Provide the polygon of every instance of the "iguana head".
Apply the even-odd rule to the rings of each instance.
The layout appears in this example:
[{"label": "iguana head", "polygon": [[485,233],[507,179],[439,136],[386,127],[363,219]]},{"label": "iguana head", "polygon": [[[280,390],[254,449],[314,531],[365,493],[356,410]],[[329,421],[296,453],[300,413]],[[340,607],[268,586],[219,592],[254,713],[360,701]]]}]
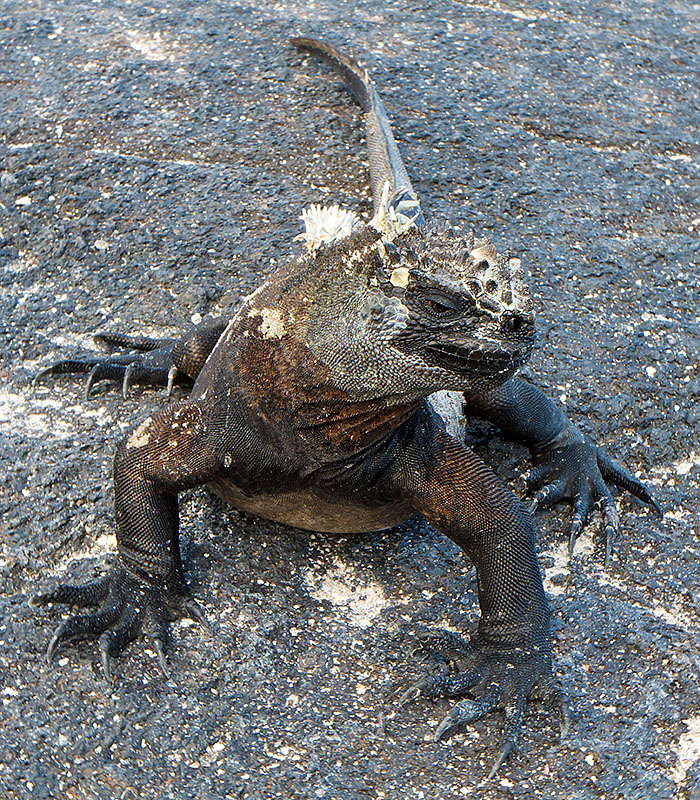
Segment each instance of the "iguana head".
[{"label": "iguana head", "polygon": [[495,386],[506,380],[529,358],[534,342],[534,321],[533,306],[520,260],[502,256],[490,242],[462,236],[448,226],[421,230],[413,229],[388,241],[378,241],[378,254],[383,264],[375,273],[378,286],[388,298],[396,298],[406,310],[402,325],[395,330],[390,340],[391,346],[414,361],[417,368],[445,381],[441,388],[457,389]]},{"label": "iguana head", "polygon": [[[513,374],[529,357],[534,341],[534,311],[520,260],[501,256],[490,242],[463,236],[450,226],[420,228],[396,214],[375,227],[376,217],[369,225],[343,218],[343,233],[325,235],[332,220],[340,219],[337,209],[314,209],[314,214],[325,223],[311,230],[307,219],[307,236],[316,300],[305,336],[312,350],[332,367],[335,384],[358,396],[399,395],[421,396],[440,389],[464,390],[497,386]],[[323,227],[324,237],[316,234]]]}]

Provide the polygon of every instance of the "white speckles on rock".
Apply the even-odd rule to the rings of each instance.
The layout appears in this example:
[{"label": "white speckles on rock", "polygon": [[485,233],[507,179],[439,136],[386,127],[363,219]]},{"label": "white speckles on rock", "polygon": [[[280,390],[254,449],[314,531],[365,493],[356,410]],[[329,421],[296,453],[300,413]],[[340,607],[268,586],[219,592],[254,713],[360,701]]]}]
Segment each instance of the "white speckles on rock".
[{"label": "white speckles on rock", "polygon": [[178,54],[179,47],[174,47],[165,40],[159,30],[152,34],[141,31],[133,30],[128,30],[126,33],[127,44],[134,50],[139,53],[145,58],[152,61],[171,61],[175,59]]},{"label": "white speckles on rock", "polygon": [[369,627],[388,603],[382,587],[378,584],[364,582],[346,567],[339,559],[335,559],[333,568],[327,571],[325,575],[319,576],[309,571],[305,577],[311,595],[318,600],[326,600],[345,613],[348,624],[362,628]]},{"label": "white speckles on rock", "polygon": [[700,715],[682,720],[688,729],[679,739],[677,745],[671,747],[678,755],[678,763],[671,775],[671,779],[676,783],[682,783],[686,778],[687,771],[696,761],[700,760]]},{"label": "white speckles on rock", "polygon": [[[72,556],[71,561],[76,562],[101,558],[115,551],[117,546],[116,537],[114,533],[103,533],[96,538],[89,546],[84,549],[75,552]],[[59,571],[59,574],[63,572],[68,564],[63,563]]]},{"label": "white speckles on rock", "polygon": [[[571,575],[571,566],[569,557],[568,540],[563,538],[556,542],[552,548],[546,551],[542,552],[542,556],[549,556],[553,561],[552,565],[543,569],[544,588],[550,595],[563,595],[565,591],[565,584]],[[595,543],[590,531],[585,531],[577,540],[574,553],[576,557],[581,557],[585,559],[593,559],[595,551]]]},{"label": "white speckles on rock", "polygon": [[693,467],[700,466],[700,455],[694,451],[691,452],[687,458],[673,462],[673,468],[678,475],[685,475],[689,474]]}]

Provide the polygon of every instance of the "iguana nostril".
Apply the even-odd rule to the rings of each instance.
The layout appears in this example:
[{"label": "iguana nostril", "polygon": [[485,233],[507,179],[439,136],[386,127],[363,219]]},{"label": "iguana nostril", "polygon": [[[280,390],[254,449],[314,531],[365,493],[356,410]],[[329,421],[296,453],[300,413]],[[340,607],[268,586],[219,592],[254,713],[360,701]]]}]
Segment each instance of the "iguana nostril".
[{"label": "iguana nostril", "polygon": [[511,332],[516,332],[521,330],[526,325],[527,321],[525,318],[517,314],[511,314],[504,317],[502,323],[503,328]]}]

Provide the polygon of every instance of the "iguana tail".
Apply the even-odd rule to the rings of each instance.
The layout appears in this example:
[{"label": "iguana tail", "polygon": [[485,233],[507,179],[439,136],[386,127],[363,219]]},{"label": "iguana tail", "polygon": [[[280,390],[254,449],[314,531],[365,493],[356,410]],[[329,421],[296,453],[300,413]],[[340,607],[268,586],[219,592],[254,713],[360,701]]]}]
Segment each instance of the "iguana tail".
[{"label": "iguana tail", "polygon": [[[343,78],[355,100],[366,114],[367,142],[374,210],[375,214],[382,211],[381,206],[388,196],[390,205],[396,206],[400,203],[418,203],[418,198],[413,188],[392,133],[389,121],[380,98],[366,70],[359,66],[355,60],[341,53],[332,45],[308,37],[296,37],[289,41],[294,47],[306,50],[325,61]],[[419,226],[425,224],[418,204],[415,209],[414,223]]]}]

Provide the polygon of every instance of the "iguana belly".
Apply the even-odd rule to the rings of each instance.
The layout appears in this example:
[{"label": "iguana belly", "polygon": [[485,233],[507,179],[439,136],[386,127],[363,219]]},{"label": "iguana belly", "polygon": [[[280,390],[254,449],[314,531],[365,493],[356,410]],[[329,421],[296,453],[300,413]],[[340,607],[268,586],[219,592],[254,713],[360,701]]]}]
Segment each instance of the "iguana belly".
[{"label": "iguana belly", "polygon": [[402,503],[370,507],[341,502],[334,502],[320,497],[309,490],[283,493],[248,495],[232,483],[223,479],[209,482],[208,487],[217,495],[234,508],[292,526],[314,531],[333,533],[358,533],[387,529],[406,520],[416,512],[409,503]]},{"label": "iguana belly", "polygon": [[[374,506],[367,506],[324,498],[309,490],[250,495],[228,480],[221,478],[209,483],[208,487],[218,496],[234,508],[278,522],[307,530],[332,533],[360,533],[386,529],[405,521],[416,513],[414,508],[406,502]],[[464,434],[463,393],[443,391],[430,395],[429,402],[433,409],[442,419],[448,432],[462,442]]]}]

